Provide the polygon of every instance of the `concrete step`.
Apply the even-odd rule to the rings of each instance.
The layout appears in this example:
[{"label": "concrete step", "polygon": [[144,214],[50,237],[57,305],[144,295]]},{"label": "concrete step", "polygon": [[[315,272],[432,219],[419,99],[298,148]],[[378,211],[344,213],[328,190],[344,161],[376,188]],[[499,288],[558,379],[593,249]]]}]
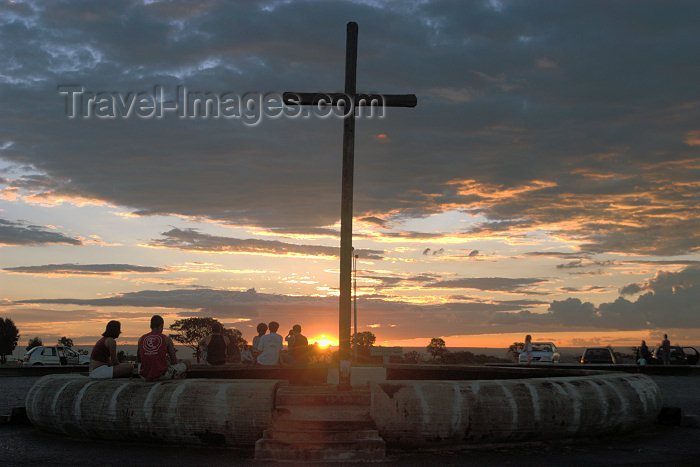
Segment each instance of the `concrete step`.
[{"label": "concrete step", "polygon": [[294,406],[276,406],[277,419],[314,420],[334,420],[353,421],[370,419],[370,406]]},{"label": "concrete step", "polygon": [[281,388],[277,391],[276,400],[276,406],[306,405],[315,406],[350,406],[354,405],[369,406],[371,402],[371,396],[369,390],[365,389],[355,389],[344,391],[340,391],[334,386],[309,387],[293,386],[286,386]]},{"label": "concrete step", "polygon": [[274,421],[272,428],[273,430],[294,431],[332,431],[341,432],[345,431],[366,430],[377,429],[374,421],[370,419],[344,420],[332,419],[310,419],[279,418]]},{"label": "concrete step", "polygon": [[339,441],[346,442],[362,440],[375,440],[380,439],[377,429],[342,430],[344,431],[330,430],[307,430],[301,431],[297,430],[289,430],[276,428],[263,431],[263,439],[275,439],[286,443],[293,444],[316,442]]},{"label": "concrete step", "polygon": [[384,458],[386,449],[384,441],[380,439],[366,440],[351,442],[338,441],[292,444],[277,440],[264,438],[256,441],[255,460],[302,461],[343,461],[366,460],[380,460]]},{"label": "concrete step", "polygon": [[276,415],[271,428],[264,431],[263,438],[256,442],[255,459],[262,460],[299,462],[308,461],[377,461],[385,458],[385,442],[379,435],[374,422],[370,416],[371,395],[368,389],[355,389],[344,391],[338,391],[337,387],[328,385],[312,387],[283,386],[278,389],[275,399],[275,407]]}]

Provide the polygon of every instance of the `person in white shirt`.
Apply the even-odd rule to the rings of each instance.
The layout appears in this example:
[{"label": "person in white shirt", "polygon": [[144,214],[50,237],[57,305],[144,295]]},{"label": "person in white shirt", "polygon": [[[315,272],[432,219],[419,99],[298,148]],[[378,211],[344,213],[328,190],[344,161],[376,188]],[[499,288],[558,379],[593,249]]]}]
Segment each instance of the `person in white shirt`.
[{"label": "person in white shirt", "polygon": [[278,365],[280,352],[283,346],[283,337],[276,332],[279,328],[279,323],[273,321],[268,324],[269,329],[269,333],[261,337],[258,343],[258,349],[261,353],[257,356],[257,363],[263,365]]}]

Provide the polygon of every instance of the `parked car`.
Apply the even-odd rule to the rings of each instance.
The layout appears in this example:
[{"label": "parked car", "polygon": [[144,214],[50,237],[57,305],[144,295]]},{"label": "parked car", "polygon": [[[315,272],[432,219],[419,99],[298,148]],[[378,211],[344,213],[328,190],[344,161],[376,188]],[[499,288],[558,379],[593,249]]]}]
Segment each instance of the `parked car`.
[{"label": "parked car", "polygon": [[68,347],[58,345],[56,346],[37,346],[28,351],[23,360],[23,366],[48,365],[76,365],[89,364],[89,356],[79,354]]},{"label": "parked car", "polygon": [[580,363],[585,364],[615,364],[616,362],[613,351],[608,347],[601,348],[589,348],[585,349],[580,359]]},{"label": "parked car", "polygon": [[[700,357],[697,350],[693,347],[671,346],[670,349],[670,364],[677,365],[696,365]],[[652,356],[649,363],[652,364],[663,364],[663,359],[661,355],[661,347],[656,347],[652,352]]]},{"label": "parked car", "polygon": [[[560,355],[557,348],[554,343],[548,342],[532,342],[532,363],[559,363],[560,359]],[[519,363],[527,363],[527,355],[524,349],[520,354],[519,359]]]}]

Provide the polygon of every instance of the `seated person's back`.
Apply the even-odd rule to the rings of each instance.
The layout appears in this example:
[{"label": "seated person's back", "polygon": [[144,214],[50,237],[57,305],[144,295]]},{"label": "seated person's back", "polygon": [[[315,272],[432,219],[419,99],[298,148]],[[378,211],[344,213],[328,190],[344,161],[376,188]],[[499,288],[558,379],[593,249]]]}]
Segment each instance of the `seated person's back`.
[{"label": "seated person's back", "polygon": [[293,329],[293,333],[289,340],[289,353],[294,360],[294,361],[302,363],[307,361],[308,357],[308,340],[301,332],[301,325],[294,325]]},{"label": "seated person's back", "polygon": [[140,363],[140,375],[149,381],[178,378],[184,376],[190,366],[185,362],[178,363],[174,346],[171,339],[162,333],[164,324],[162,317],[155,315],[151,319],[151,332],[144,335],[138,340],[137,358]]},{"label": "seated person's back", "polygon": [[206,362],[212,365],[222,365],[226,363],[227,353],[229,341],[228,337],[223,335],[223,326],[218,322],[214,322],[212,326],[212,334],[206,337],[201,344],[206,350]]},{"label": "seated person's back", "polygon": [[279,361],[279,355],[282,348],[283,342],[282,336],[276,333],[280,325],[274,321],[269,323],[269,327],[270,333],[261,337],[258,346],[261,353],[257,356],[257,363],[264,365],[276,365]]}]

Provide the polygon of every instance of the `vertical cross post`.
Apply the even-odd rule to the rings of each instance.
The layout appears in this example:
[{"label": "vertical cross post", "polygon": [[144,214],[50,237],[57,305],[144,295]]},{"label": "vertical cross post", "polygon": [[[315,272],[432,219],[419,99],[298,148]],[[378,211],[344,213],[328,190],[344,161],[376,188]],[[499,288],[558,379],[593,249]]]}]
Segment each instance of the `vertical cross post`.
[{"label": "vertical cross post", "polygon": [[[341,362],[350,360],[351,300],[352,247],[353,194],[354,162],[355,117],[356,109],[353,101],[351,102],[352,112],[346,112],[344,119],[343,142],[341,213],[340,277],[339,320],[339,349]],[[345,84],[344,93],[354,101],[356,90],[357,51],[358,25],[353,22],[348,22],[347,29],[345,71]],[[340,387],[350,387],[350,382],[349,372],[340,371],[339,382]]]},{"label": "vertical cross post", "polygon": [[378,102],[384,107],[415,107],[418,99],[412,94],[399,95],[381,94],[357,94],[356,88],[358,25],[353,22],[348,22],[347,27],[345,72],[345,84],[344,93],[309,93],[287,92],[283,93],[283,101],[285,105],[324,105],[344,106],[346,110],[344,114],[341,212],[340,278],[339,317],[339,389],[350,389],[350,376],[352,307],[352,259],[353,255],[352,236],[354,157],[354,141],[356,108],[361,105],[371,105]]}]

